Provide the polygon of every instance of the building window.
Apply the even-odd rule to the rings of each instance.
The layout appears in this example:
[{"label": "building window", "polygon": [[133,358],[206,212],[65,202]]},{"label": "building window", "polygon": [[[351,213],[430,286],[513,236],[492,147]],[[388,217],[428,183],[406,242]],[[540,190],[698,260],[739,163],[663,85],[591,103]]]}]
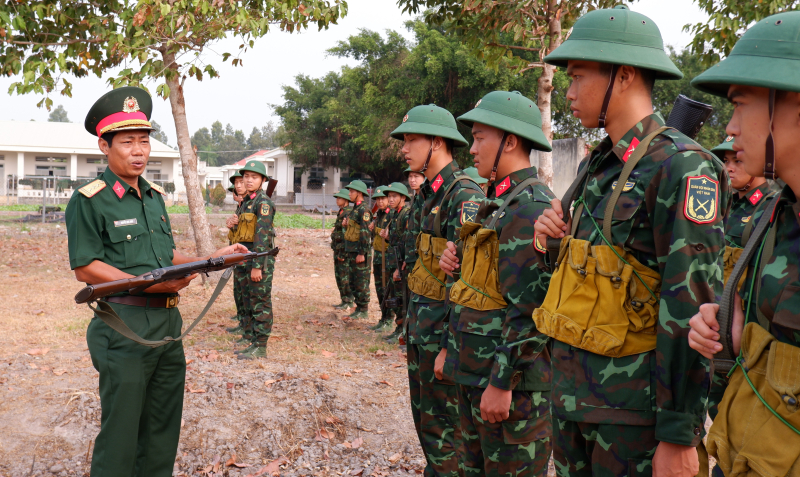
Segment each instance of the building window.
[{"label": "building window", "polygon": [[66,162],[66,158],[60,157],[45,157],[37,156],[34,161],[41,162],[49,162],[64,163]]},{"label": "building window", "polygon": [[159,166],[163,163],[160,161],[148,161],[148,165],[152,166],[156,166],[157,165]]},{"label": "building window", "polygon": [[64,166],[37,165],[35,176],[66,176],[66,167]]},{"label": "building window", "polygon": [[165,181],[168,180],[169,175],[167,174],[161,174],[161,170],[159,169],[147,169],[146,172],[146,178],[149,180],[161,180]]},{"label": "building window", "polygon": [[105,164],[107,163],[106,158],[87,158],[85,163],[92,164]]},{"label": "building window", "polygon": [[97,169],[96,176],[100,176],[106,169],[106,167],[104,166],[102,167],[97,167]]}]

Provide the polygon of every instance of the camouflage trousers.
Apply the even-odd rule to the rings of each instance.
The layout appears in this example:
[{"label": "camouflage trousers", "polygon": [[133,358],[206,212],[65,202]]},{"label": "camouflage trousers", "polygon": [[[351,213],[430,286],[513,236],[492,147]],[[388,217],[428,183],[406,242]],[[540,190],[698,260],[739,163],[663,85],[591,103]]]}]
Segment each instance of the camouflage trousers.
[{"label": "camouflage trousers", "polygon": [[342,251],[334,251],[334,270],[337,287],[339,291],[341,300],[344,303],[352,303],[354,300],[349,280],[349,271],[348,254]]},{"label": "camouflage trousers", "polygon": [[354,252],[348,252],[346,260],[348,264],[348,279],[353,295],[355,303],[360,310],[367,310],[370,299],[370,292],[369,288],[370,282],[370,270],[372,266],[371,253],[364,254],[365,260],[361,263],[356,263],[356,258],[358,254]]},{"label": "camouflage trousers", "polygon": [[395,324],[402,328],[407,310],[407,283],[406,276],[403,272],[399,273],[401,278],[398,282],[394,280],[393,276],[396,269],[392,269],[387,282],[391,285],[391,290],[389,293],[389,298],[394,298],[398,305],[394,307],[390,307],[390,311],[395,313]]},{"label": "camouflage trousers", "polygon": [[457,444],[458,461],[465,476],[515,476],[520,477],[546,476],[551,450],[552,425],[550,415],[550,392],[526,391],[513,390],[509,418],[501,423],[490,423],[481,419],[480,404],[485,388],[461,385],[457,385],[461,433],[461,440]]},{"label": "camouflage trousers", "polygon": [[[395,313],[395,316],[402,312],[402,293],[401,282],[394,282],[393,275],[396,268],[387,266],[385,270],[385,277],[386,287],[383,286],[383,282],[381,274],[381,263],[373,264],[373,275],[375,282],[375,288],[381,311],[381,320],[389,319],[392,313]],[[391,307],[386,304],[385,299],[398,298],[399,306]]]},{"label": "camouflage trousers", "polygon": [[271,333],[273,322],[272,300],[271,294],[275,257],[266,257],[262,273],[262,277],[259,282],[255,282],[250,278],[253,267],[252,260],[247,262],[243,292],[245,296],[245,305],[250,312],[244,328],[245,336],[258,343],[266,343]]},{"label": "camouflage trousers", "polygon": [[460,475],[455,445],[460,438],[458,419],[458,402],[456,394],[456,386],[450,381],[439,381],[434,374],[434,361],[440,350],[439,343],[407,345],[407,355],[411,408],[415,426],[427,463],[424,473],[424,477],[443,476],[455,477]]},{"label": "camouflage trousers", "polygon": [[655,438],[655,426],[638,426],[588,423],[563,420],[553,415],[554,437],[553,452],[556,474],[560,477],[625,477],[652,476],[653,471],[652,462],[658,442]]},{"label": "camouflage trousers", "polygon": [[234,267],[232,278],[233,282],[233,293],[239,325],[243,328],[248,314],[249,313],[245,306],[245,299],[243,291],[243,287],[246,271],[246,264],[239,264]]}]

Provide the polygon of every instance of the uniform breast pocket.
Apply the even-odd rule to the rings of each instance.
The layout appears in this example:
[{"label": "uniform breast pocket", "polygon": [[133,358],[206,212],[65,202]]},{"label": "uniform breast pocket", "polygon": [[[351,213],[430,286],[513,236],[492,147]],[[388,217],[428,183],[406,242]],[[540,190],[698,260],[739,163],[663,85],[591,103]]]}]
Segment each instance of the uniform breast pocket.
[{"label": "uniform breast pocket", "polygon": [[174,243],[171,229],[169,225],[165,220],[161,222],[161,230],[164,234],[165,246],[169,251],[168,253],[171,261],[173,257],[174,247]]},{"label": "uniform breast pocket", "polygon": [[[612,225],[615,237],[619,236],[620,232],[624,232],[625,237],[630,236],[634,228],[640,228],[647,225],[646,209],[644,206],[644,197],[636,192],[636,190],[631,190],[620,195],[612,215]],[[601,227],[604,219],[605,211],[607,204],[611,194],[608,194],[604,200],[600,202],[593,212],[592,215]]]},{"label": "uniform breast pocket", "polygon": [[109,238],[116,252],[121,254],[125,264],[125,268],[141,265],[147,262],[147,257],[150,247],[149,235],[144,232],[148,231],[141,225],[137,224],[123,227],[115,227],[108,230]]}]

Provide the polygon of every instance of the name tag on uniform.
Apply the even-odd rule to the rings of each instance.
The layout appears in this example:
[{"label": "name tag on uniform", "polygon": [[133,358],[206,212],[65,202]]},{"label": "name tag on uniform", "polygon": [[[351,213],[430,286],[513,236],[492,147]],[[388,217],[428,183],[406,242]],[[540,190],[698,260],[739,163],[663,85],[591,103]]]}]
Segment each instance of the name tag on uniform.
[{"label": "name tag on uniform", "polygon": [[114,221],[115,228],[116,227],[120,227],[124,226],[135,225],[138,223],[136,218],[131,218],[133,219],[129,219]]}]

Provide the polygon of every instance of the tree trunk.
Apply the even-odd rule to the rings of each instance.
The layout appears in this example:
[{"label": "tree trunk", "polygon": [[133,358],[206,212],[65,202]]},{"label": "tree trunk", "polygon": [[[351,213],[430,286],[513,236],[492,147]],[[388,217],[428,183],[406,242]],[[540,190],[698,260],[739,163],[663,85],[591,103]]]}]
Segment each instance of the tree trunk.
[{"label": "tree trunk", "polygon": [[182,171],[188,203],[190,223],[193,229],[196,246],[196,255],[201,257],[212,254],[215,249],[211,236],[209,223],[205,211],[205,206],[198,177],[198,159],[192,148],[189,129],[186,115],[184,95],[180,81],[180,77],[174,55],[163,46],[162,54],[164,62],[174,73],[166,76],[166,83],[170,90],[169,98],[177,134],[177,142],[180,154]]},{"label": "tree trunk", "polygon": [[[538,80],[537,95],[537,104],[540,110],[542,118],[542,127],[545,137],[552,143],[553,137],[551,111],[551,100],[553,88],[553,80],[556,66],[545,64]],[[562,42],[560,17],[557,13],[558,4],[556,0],[548,0],[548,32],[549,40],[547,48],[542,53],[542,59],[558,47]],[[552,153],[539,152],[539,158],[538,177],[550,187],[552,187],[554,172],[552,157]]]}]

